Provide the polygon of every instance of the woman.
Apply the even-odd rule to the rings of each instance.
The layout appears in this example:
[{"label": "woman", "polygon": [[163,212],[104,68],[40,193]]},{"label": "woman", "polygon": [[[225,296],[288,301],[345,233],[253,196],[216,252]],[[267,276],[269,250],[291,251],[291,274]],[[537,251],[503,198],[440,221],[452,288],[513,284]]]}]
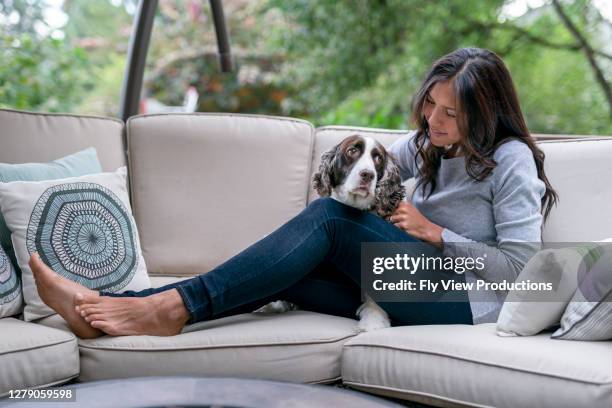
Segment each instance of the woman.
[{"label": "woman", "polygon": [[[403,179],[417,177],[417,186],[411,203],[403,202],[391,218],[393,225],[372,214],[354,209],[329,198],[315,201],[298,215],[274,232],[208,273],[185,281],[159,288],[113,295],[91,291],[54,273],[35,254],[30,261],[42,300],[65,318],[77,335],[85,337],[138,334],[171,335],[179,333],[185,324],[252,310],[271,300],[284,299],[298,304],[304,309],[351,317],[360,303],[360,251],[362,242],[428,242],[438,247],[445,257],[487,256],[487,268],[479,273],[451,274],[455,279],[497,281],[514,280],[535,249],[530,243],[540,242],[542,223],[558,198],[544,174],[544,155],[536,146],[526,126],[510,74],[501,59],[491,51],[467,47],[445,56],[434,63],[413,103],[413,119],[417,129],[391,146],[390,150],[397,158]],[[439,294],[423,302],[396,302],[380,303],[395,325],[424,324],[468,324],[495,321],[504,298],[486,290],[476,299],[476,293],[467,292],[460,301],[442,302]]]}]

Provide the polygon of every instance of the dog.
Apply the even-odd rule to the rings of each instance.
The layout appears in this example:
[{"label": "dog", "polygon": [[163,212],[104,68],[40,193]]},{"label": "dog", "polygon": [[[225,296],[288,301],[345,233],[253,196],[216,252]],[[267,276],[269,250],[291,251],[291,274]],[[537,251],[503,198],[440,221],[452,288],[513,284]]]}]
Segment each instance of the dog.
[{"label": "dog", "polygon": [[313,187],[321,197],[331,197],[347,205],[360,209],[374,212],[384,219],[388,220],[405,196],[405,189],[401,182],[401,178],[399,170],[392,155],[386,151],[383,145],[371,138],[358,135],[353,135],[344,139],[337,145],[322,155],[318,171],[313,177]]},{"label": "dog", "polygon": [[[393,156],[385,149],[383,145],[371,138],[356,134],[346,138],[322,155],[318,171],[313,177],[313,187],[321,197],[330,197],[347,205],[366,211],[371,211],[384,219],[388,220],[405,196],[405,189],[401,182],[400,173]],[[362,331],[370,331],[390,327],[390,321],[387,313],[367,295],[365,301],[355,313],[359,318],[358,328]],[[296,306],[288,302],[280,300],[268,304],[257,310],[257,312],[272,313],[280,313],[290,310],[295,310]]]}]

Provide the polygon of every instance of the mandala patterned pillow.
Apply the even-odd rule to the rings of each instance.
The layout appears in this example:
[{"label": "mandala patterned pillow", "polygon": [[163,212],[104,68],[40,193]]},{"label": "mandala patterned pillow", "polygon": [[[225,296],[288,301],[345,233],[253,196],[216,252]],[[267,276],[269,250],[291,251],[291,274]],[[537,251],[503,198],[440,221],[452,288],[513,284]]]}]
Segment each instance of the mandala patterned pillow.
[{"label": "mandala patterned pillow", "polygon": [[553,333],[552,338],[570,340],[612,340],[612,243],[601,245],[602,255],[588,272],[583,276],[579,277],[579,284],[577,289],[562,316],[559,329]]},{"label": "mandala patterned pillow", "polygon": [[104,173],[49,181],[0,183],[0,207],[9,228],[12,232],[12,241],[18,263],[22,271],[23,295],[25,303],[24,320],[29,321],[54,314],[39,298],[28,260],[33,252],[38,252],[42,260],[58,273],[91,289],[112,292],[121,292],[127,290],[140,290],[151,287],[141,250],[135,222],[131,212],[126,186],[127,176],[126,167],[114,173]]},{"label": "mandala patterned pillow", "polygon": [[[91,147],[48,163],[26,163],[14,164],[0,163],[0,182],[27,181],[37,181],[59,179],[70,177],[74,177],[102,172],[95,148]],[[17,270],[17,274],[20,275],[11,241],[11,234],[7,227],[1,212],[0,215],[0,244],[13,263],[13,265]]]},{"label": "mandala patterned pillow", "polygon": [[0,318],[14,315],[20,313],[22,305],[22,300],[21,281],[17,275],[12,263],[4,250],[0,247]]}]

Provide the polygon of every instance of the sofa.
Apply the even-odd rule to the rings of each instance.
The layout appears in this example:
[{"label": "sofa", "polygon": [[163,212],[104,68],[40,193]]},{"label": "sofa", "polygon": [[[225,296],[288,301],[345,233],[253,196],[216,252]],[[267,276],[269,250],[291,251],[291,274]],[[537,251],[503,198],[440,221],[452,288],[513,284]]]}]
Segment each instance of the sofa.
[{"label": "sofa", "polygon": [[[395,327],[359,334],[355,320],[298,310],[280,314],[244,314],[188,325],[180,335],[169,337],[141,336],[112,337],[84,340],[76,338],[57,314],[34,322],[23,322],[18,316],[0,319],[0,396],[12,389],[58,385],[74,380],[82,382],[130,377],[187,375],[245,377],[307,383],[339,383],[366,392],[435,406],[554,407],[612,407],[612,341],[594,342],[551,340],[549,332],[529,337],[497,337],[494,324]],[[105,172],[128,164],[132,210],[139,230],[142,251],[154,287],[206,272],[275,229],[317,198],[309,183],[322,152],[350,134],[361,133],[388,145],[406,132],[390,130],[339,126],[315,127],[302,119],[218,113],[136,115],[127,121],[101,117],[26,112],[0,109],[0,163],[46,162],[94,145]],[[546,242],[592,241],[612,237],[612,163],[612,137],[539,141],[539,146],[546,154],[546,172],[561,198],[545,226],[543,237]]]}]

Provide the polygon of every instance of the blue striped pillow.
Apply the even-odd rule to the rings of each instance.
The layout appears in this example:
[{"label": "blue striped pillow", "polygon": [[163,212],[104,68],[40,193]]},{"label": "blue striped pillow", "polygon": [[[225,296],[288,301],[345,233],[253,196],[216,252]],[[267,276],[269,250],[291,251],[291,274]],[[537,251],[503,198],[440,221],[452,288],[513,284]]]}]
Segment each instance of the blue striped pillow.
[{"label": "blue striped pillow", "polygon": [[0,318],[14,315],[21,312],[22,300],[22,296],[21,281],[15,270],[11,261],[0,245]]}]

